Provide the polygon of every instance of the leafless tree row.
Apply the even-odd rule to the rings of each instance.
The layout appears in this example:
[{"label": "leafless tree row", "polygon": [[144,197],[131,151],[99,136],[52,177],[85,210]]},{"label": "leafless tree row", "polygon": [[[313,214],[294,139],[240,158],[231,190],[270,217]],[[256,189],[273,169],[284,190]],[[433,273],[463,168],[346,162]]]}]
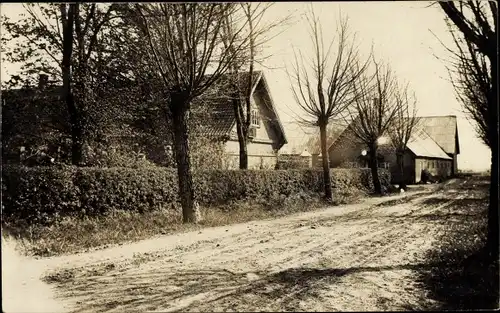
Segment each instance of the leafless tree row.
[{"label": "leafless tree row", "polygon": [[319,127],[325,192],[326,199],[331,199],[332,193],[329,171],[329,165],[327,129],[329,122],[340,117],[346,120],[351,132],[369,149],[370,165],[374,185],[376,193],[382,193],[378,172],[377,156],[378,140],[383,136],[390,136],[402,157],[398,157],[403,171],[402,156],[416,123],[415,103],[410,101],[408,95],[408,86],[399,84],[395,75],[388,64],[383,64],[374,57],[372,52],[363,59],[356,44],[355,35],[349,32],[347,18],[341,18],[336,32],[337,38],[325,46],[321,24],[312,9],[307,16],[310,31],[313,50],[310,62],[306,62],[304,55],[300,52],[295,57],[295,63],[289,74],[295,99],[306,117],[298,122],[306,125]]}]

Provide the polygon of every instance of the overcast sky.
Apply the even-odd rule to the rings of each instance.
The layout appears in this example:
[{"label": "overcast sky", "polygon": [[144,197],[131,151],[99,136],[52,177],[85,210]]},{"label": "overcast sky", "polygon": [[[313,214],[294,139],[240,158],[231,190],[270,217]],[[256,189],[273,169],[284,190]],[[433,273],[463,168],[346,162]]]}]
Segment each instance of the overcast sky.
[{"label": "overcast sky", "polygon": [[[438,115],[456,115],[458,119],[458,127],[461,150],[459,157],[459,168],[480,170],[489,168],[490,160],[490,153],[487,147],[477,138],[473,127],[466,119],[456,98],[443,61],[437,59],[435,55],[445,58],[448,54],[436,37],[452,48],[451,38],[444,20],[444,15],[438,6],[428,7],[430,2],[406,1],[404,2],[319,2],[312,5],[321,22],[326,43],[330,40],[335,33],[336,25],[340,12],[348,17],[351,31],[355,31],[360,44],[361,53],[368,53],[372,44],[377,57],[389,63],[399,78],[409,82],[417,97],[419,114],[423,116]],[[290,68],[293,61],[293,48],[308,54],[312,48],[306,23],[303,16],[311,6],[308,2],[290,2],[288,3],[277,3],[267,12],[266,20],[271,21],[291,15],[291,23],[282,29],[282,33],[268,42],[264,54],[272,55],[265,64],[264,72],[270,86],[273,99],[278,109],[279,116],[284,124],[287,137],[291,143],[300,142],[304,136],[302,130],[294,122],[296,116],[301,114],[293,98],[288,77],[285,71],[286,67]],[[2,4],[2,14],[15,18],[22,10],[22,4]],[[9,74],[14,74],[19,66],[2,62],[1,77],[2,81],[8,80]]]}]

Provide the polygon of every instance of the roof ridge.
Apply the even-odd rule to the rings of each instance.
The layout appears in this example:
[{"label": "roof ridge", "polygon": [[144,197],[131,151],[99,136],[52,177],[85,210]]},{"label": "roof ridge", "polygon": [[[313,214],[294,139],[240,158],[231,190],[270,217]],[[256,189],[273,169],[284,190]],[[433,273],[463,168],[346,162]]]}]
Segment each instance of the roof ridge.
[{"label": "roof ridge", "polygon": [[457,115],[425,115],[421,116],[415,116],[418,118],[430,118],[447,117],[452,117],[457,118]]}]

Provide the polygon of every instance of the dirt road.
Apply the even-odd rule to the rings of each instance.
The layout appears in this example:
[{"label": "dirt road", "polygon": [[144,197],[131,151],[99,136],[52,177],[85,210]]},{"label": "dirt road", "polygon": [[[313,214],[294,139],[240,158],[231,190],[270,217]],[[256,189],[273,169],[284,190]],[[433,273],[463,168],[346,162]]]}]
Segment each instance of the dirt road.
[{"label": "dirt road", "polygon": [[380,198],[367,199],[364,203],[339,207],[272,220],[259,221],[151,239],[132,244],[81,254],[44,259],[37,262],[51,273],[48,277],[56,287],[58,296],[72,303],[74,312],[175,311],[305,311],[402,310],[418,307],[426,298],[415,279],[415,270],[426,266],[423,256],[451,220],[442,216],[452,209],[453,202],[466,196],[457,191],[447,190]]}]

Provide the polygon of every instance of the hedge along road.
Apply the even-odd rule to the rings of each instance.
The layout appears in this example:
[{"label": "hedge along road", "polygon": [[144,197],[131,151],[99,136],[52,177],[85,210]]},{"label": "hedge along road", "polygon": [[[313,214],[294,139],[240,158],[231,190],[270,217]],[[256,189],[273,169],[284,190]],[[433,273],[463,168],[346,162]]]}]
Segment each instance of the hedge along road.
[{"label": "hedge along road", "polygon": [[425,297],[415,280],[416,272],[425,262],[424,255],[445,229],[445,221],[425,218],[428,214],[447,213],[450,204],[466,196],[458,191],[438,191],[427,185],[428,191],[381,198],[370,198],[359,204],[334,207],[321,211],[299,214],[288,217],[206,229],[194,232],[165,236],[121,246],[85,253],[38,260],[38,266],[45,268],[47,280],[55,286],[59,298],[71,303],[73,312],[174,311],[313,311],[398,310],[417,306]]}]

